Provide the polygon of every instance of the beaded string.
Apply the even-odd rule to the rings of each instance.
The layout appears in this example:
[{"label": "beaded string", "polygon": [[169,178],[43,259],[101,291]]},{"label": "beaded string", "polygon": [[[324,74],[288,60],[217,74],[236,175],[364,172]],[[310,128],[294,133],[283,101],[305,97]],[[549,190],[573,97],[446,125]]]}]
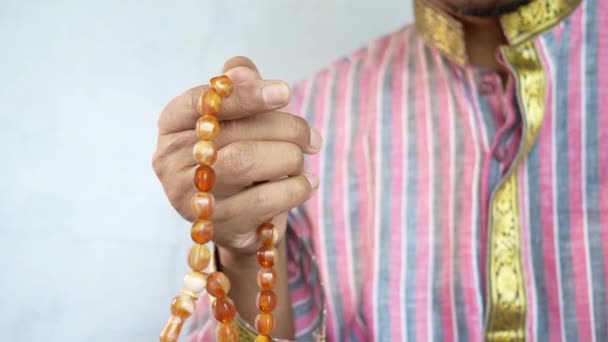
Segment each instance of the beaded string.
[{"label": "beaded string", "polygon": [[260,244],[260,248],[257,253],[258,264],[262,267],[258,272],[257,282],[260,290],[257,296],[257,304],[260,311],[255,318],[255,327],[259,334],[256,338],[254,342],[271,342],[270,334],[274,326],[274,320],[272,312],[276,306],[277,302],[276,296],[273,290],[276,284],[277,277],[276,272],[273,267],[278,257],[278,251],[274,246],[277,241],[278,233],[273,224],[269,222],[266,222],[257,228],[257,236]]},{"label": "beaded string", "polygon": [[[205,289],[213,298],[211,309],[214,317],[219,322],[216,333],[217,342],[238,342],[239,338],[238,328],[234,322],[236,308],[233,302],[227,295],[230,289],[230,281],[223,273],[218,271],[207,274],[203,271],[209,264],[211,256],[207,244],[213,237],[214,227],[209,218],[213,212],[215,200],[211,190],[215,184],[216,174],[212,166],[217,158],[217,149],[213,142],[220,132],[220,125],[215,116],[220,110],[222,97],[228,97],[232,92],[232,82],[227,76],[223,75],[210,79],[210,87],[201,97],[197,109],[201,116],[196,125],[196,133],[199,139],[193,150],[193,155],[198,165],[194,177],[194,184],[198,191],[191,197],[191,205],[195,220],[192,225],[191,236],[194,243],[189,252],[188,263],[192,270],[184,276],[184,285],[171,304],[171,314],[160,335],[160,342],[176,342],[185,321],[195,310],[195,302]],[[278,255],[275,245],[278,235],[273,224],[267,221],[258,228],[257,232],[260,248],[257,255],[258,262],[262,267],[257,274],[257,283],[261,290],[257,297],[258,308],[262,311],[256,316],[255,325],[259,333],[254,341],[258,342],[272,341],[270,335],[274,325],[272,311],[276,306],[276,296],[273,291],[277,280],[277,275],[273,267]]]}]

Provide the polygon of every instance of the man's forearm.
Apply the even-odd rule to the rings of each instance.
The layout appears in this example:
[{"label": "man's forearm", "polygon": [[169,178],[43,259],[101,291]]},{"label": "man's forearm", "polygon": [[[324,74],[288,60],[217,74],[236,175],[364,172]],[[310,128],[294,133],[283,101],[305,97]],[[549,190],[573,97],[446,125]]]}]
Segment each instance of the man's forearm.
[{"label": "man's forearm", "polygon": [[[256,297],[259,290],[257,283],[257,273],[260,268],[255,255],[245,257],[241,256],[237,257],[230,253],[219,248],[219,254],[222,270],[228,277],[231,283],[231,288],[229,295],[234,302],[238,310],[240,316],[253,326],[256,314],[260,311],[257,307]],[[287,252],[285,239],[283,239],[277,247],[279,254],[278,260],[274,267],[277,273],[278,279],[276,287],[274,291],[277,297],[277,306],[273,312],[274,324],[273,337],[293,340],[294,336],[293,321],[293,317],[288,286],[287,261]]]}]

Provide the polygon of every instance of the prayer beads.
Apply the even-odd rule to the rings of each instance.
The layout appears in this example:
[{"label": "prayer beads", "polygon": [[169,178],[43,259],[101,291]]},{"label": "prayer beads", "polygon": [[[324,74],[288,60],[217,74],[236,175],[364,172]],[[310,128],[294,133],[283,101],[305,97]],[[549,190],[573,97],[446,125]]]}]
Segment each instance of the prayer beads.
[{"label": "prayer beads", "polygon": [[[195,302],[204,290],[213,298],[211,308],[212,314],[219,323],[216,330],[217,342],[239,342],[239,331],[234,321],[237,311],[233,302],[228,296],[231,287],[229,279],[221,272],[214,272],[207,274],[203,272],[208,266],[211,258],[210,250],[205,244],[212,240],[214,233],[214,226],[210,218],[214,211],[215,199],[211,191],[216,181],[216,175],[212,166],[217,158],[217,148],[212,141],[218,137],[221,127],[215,115],[220,111],[223,97],[230,96],[233,90],[231,79],[223,75],[211,79],[209,89],[202,94],[196,107],[201,116],[196,124],[195,131],[199,140],[193,148],[193,157],[198,165],[194,173],[193,183],[197,191],[191,197],[191,207],[194,218],[190,233],[193,243],[188,258],[188,263],[192,271],[186,274],[183,287],[171,303],[171,315],[160,336],[160,342],[176,342],[185,320],[195,312]],[[258,332],[255,342],[268,342],[272,340],[270,336],[274,326],[274,318],[272,313],[278,302],[273,290],[277,282],[277,274],[273,267],[278,257],[278,252],[275,246],[279,234],[269,219],[257,228],[257,235],[260,247],[257,253],[257,260],[261,267],[257,276],[257,283],[260,289],[256,299],[257,305],[260,311],[255,320],[255,326]]]},{"label": "prayer beads", "polygon": [[208,275],[203,272],[209,264],[211,257],[210,251],[206,245],[213,237],[214,225],[209,219],[213,213],[215,201],[214,196],[210,192],[215,184],[216,178],[215,172],[212,167],[217,158],[217,149],[212,141],[220,134],[220,126],[218,120],[213,116],[219,112],[221,105],[221,97],[229,96],[232,91],[232,83],[227,76],[219,76],[211,80],[211,88],[201,96],[197,109],[202,116],[196,124],[196,133],[200,140],[195,145],[193,149],[193,156],[198,165],[193,180],[195,187],[198,191],[191,197],[191,207],[195,220],[192,225],[191,232],[191,237],[194,243],[190,250],[188,258],[188,263],[192,271],[185,275],[183,287],[173,301],[171,305],[171,315],[160,335],[160,342],[177,342],[185,320],[195,312],[195,302],[205,288],[209,294],[216,297],[212,304],[212,312],[214,316],[220,323],[216,332],[217,340],[221,342],[238,342],[238,330],[233,320],[236,315],[236,308],[231,299],[227,297],[230,287],[230,283],[227,277],[220,272],[214,272]]},{"label": "prayer beads", "polygon": [[257,259],[261,268],[258,272],[257,281],[260,291],[257,296],[257,304],[260,312],[255,319],[255,327],[259,334],[255,340],[260,342],[271,341],[270,335],[274,326],[274,320],[272,312],[276,306],[277,302],[276,296],[273,290],[276,285],[277,277],[276,271],[272,268],[277,260],[278,256],[278,252],[274,245],[277,241],[278,234],[276,229],[273,224],[269,222],[265,222],[257,228],[257,235],[260,246],[257,255]]}]

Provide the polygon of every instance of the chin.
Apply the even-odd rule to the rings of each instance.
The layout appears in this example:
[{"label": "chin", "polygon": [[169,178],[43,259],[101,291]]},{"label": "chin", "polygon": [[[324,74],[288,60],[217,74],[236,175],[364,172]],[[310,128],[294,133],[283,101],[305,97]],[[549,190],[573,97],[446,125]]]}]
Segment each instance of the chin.
[{"label": "chin", "polygon": [[465,15],[485,17],[490,16],[497,16],[515,11],[517,8],[530,2],[532,0],[437,0],[456,12]]}]

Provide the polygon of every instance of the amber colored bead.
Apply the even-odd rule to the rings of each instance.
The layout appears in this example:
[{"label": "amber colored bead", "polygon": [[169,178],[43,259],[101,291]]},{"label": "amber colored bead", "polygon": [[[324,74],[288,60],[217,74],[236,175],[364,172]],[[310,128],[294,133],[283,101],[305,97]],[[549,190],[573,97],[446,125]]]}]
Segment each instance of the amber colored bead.
[{"label": "amber colored bead", "polygon": [[216,332],[217,342],[239,342],[239,335],[238,328],[234,322],[229,322],[227,323],[219,323]]},{"label": "amber colored bead", "polygon": [[210,141],[216,139],[220,132],[220,125],[218,121],[215,116],[211,115],[204,115],[197,121],[196,128],[196,132],[199,139],[204,140],[208,140]]},{"label": "amber colored bead", "polygon": [[264,267],[266,268],[262,268],[258,271],[257,278],[257,283],[261,290],[269,290],[273,289],[276,285],[277,281],[277,274],[274,268],[268,268]]},{"label": "amber colored bead", "polygon": [[257,232],[258,241],[264,246],[271,246],[273,245],[273,241],[274,225],[270,223],[265,223],[258,227]]},{"label": "amber colored bead", "polygon": [[226,296],[230,290],[231,285],[229,280],[226,275],[221,272],[213,272],[208,275],[206,289],[209,294],[214,297],[219,298]]},{"label": "amber colored bead", "polygon": [[232,321],[236,314],[236,308],[232,300],[228,297],[224,297],[218,298],[212,303],[212,310],[213,314],[217,321],[225,323]]},{"label": "amber colored bead", "polygon": [[273,317],[272,314],[268,313],[260,313],[256,315],[255,322],[255,327],[259,334],[264,335],[270,335],[273,329],[274,323]]},{"label": "amber colored bead", "polygon": [[195,221],[192,226],[191,231],[191,237],[193,241],[199,244],[204,244],[212,240],[214,233],[214,228],[213,223],[209,220],[205,219],[201,219]]},{"label": "amber colored bead", "polygon": [[210,191],[215,184],[216,179],[216,175],[214,169],[210,167],[205,165],[201,165],[196,169],[194,179],[194,183],[196,187],[199,191],[205,192]]},{"label": "amber colored bead", "polygon": [[201,271],[205,269],[208,265],[211,257],[210,252],[207,246],[203,244],[194,244],[190,250],[188,259],[188,263],[192,270],[197,271]]},{"label": "amber colored bead", "polygon": [[221,105],[221,97],[212,89],[208,89],[202,96],[199,102],[199,114],[203,115],[207,114],[210,115],[214,115],[219,112]]},{"label": "amber colored bead", "polygon": [[194,215],[197,219],[208,219],[212,214],[215,202],[213,194],[205,192],[198,192],[193,195],[191,199],[191,208]]},{"label": "amber colored bead", "polygon": [[271,290],[264,290],[260,292],[259,292],[257,296],[258,307],[262,312],[269,313],[273,311],[276,306],[277,302],[276,296],[274,292]]},{"label": "amber colored bead", "polygon": [[215,145],[212,141],[200,140],[195,145],[193,149],[193,156],[196,161],[199,165],[205,165],[210,166],[214,164],[217,159],[217,153]]},{"label": "amber colored bead", "polygon": [[184,319],[188,318],[194,312],[195,308],[195,300],[191,297],[186,295],[180,294],[174,298],[171,304],[171,314],[180,317]]},{"label": "amber colored bead", "polygon": [[231,80],[230,79],[230,78],[225,75],[221,75],[221,76],[214,77],[210,80],[210,84],[211,86],[219,96],[224,97],[225,97],[229,96],[232,92],[233,85]]},{"label": "amber colored bead", "polygon": [[160,335],[160,342],[175,342],[177,341],[184,322],[184,320],[178,316],[171,315],[167,323],[163,329]]},{"label": "amber colored bead", "polygon": [[255,342],[270,342],[272,341],[270,337],[263,335],[257,335],[254,341]]},{"label": "amber colored bead", "polygon": [[263,246],[258,250],[257,255],[257,259],[259,264],[263,267],[272,267],[275,263],[278,257],[278,253],[277,249],[271,246]]}]

